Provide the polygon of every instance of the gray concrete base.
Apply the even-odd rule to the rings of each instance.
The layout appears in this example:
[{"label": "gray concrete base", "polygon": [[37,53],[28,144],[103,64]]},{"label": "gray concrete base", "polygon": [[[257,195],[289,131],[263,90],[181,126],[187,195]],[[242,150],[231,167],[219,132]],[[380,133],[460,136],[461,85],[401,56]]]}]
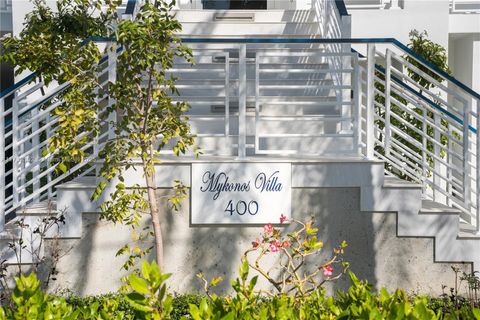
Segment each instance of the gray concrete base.
[{"label": "gray concrete base", "polygon": [[[344,259],[350,262],[352,270],[361,278],[369,281],[377,287],[385,286],[390,290],[401,288],[411,292],[438,294],[442,293],[442,285],[454,286],[454,274],[449,263],[434,263],[433,251],[433,238],[397,238],[396,213],[368,213],[360,211],[360,188],[294,188],[292,198],[295,218],[305,220],[313,216],[320,230],[321,238],[325,243],[324,257],[319,257],[319,262],[326,257],[333,247],[346,239],[348,246]],[[225,279],[219,290],[224,293],[230,290],[229,280],[236,277],[241,254],[262,231],[262,227],[190,227],[188,201],[185,201],[181,211],[177,213],[166,210],[162,213],[163,229],[165,245],[165,271],[174,274],[169,280],[170,291],[183,292],[200,290],[202,285],[195,275],[199,271],[204,272],[208,277],[221,276]],[[117,290],[121,285],[120,279],[126,272],[120,269],[125,257],[115,257],[116,251],[126,243],[132,241],[129,227],[98,220],[98,216],[94,214],[84,214],[82,239],[74,239],[61,241],[64,253],[57,264],[57,281],[53,282],[50,290],[68,288],[79,294],[98,294]],[[334,284],[335,288],[343,289],[348,285],[344,279]],[[454,264],[468,273],[471,268],[471,264]],[[166,208],[165,199],[161,198],[160,203],[162,208]],[[143,222],[148,225],[148,218]],[[276,256],[272,253],[272,260]]]}]

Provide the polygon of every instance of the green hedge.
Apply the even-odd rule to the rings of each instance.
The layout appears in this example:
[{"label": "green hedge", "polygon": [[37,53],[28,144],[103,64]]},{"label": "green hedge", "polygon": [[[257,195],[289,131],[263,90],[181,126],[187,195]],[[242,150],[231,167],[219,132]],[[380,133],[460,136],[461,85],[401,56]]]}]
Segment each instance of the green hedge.
[{"label": "green hedge", "polygon": [[271,297],[260,296],[253,291],[255,280],[243,281],[238,279],[232,282],[235,292],[232,296],[219,296],[213,295],[209,297],[193,294],[178,295],[171,297],[171,306],[167,314],[163,313],[160,317],[152,316],[152,312],[140,312],[136,305],[131,303],[132,296],[128,297],[130,293],[120,293],[97,296],[79,297],[70,294],[64,295],[47,295],[40,288],[40,283],[34,274],[17,278],[17,287],[12,296],[12,305],[0,308],[0,319],[163,319],[264,319],[415,319],[480,319],[480,310],[467,305],[456,306],[447,300],[438,298],[432,299],[424,296],[408,297],[402,289],[389,294],[384,288],[377,294],[368,283],[359,280],[350,272],[352,284],[348,290],[333,297],[326,296],[324,289],[316,290],[306,297],[301,298],[285,295],[278,295]]}]

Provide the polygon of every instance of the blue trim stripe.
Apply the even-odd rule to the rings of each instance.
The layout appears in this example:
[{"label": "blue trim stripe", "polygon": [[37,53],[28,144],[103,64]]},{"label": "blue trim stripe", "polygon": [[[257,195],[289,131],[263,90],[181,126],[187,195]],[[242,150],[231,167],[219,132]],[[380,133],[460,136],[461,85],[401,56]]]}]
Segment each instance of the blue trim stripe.
[{"label": "blue trim stripe", "polygon": [[335,4],[339,12],[340,16],[349,16],[349,14],[346,7],[344,0],[335,0]]},{"label": "blue trim stripe", "polygon": [[6,96],[17,89],[21,87],[30,81],[35,78],[35,73],[32,73],[24,78],[18,82],[9,87],[0,93],[0,98],[2,98]]}]

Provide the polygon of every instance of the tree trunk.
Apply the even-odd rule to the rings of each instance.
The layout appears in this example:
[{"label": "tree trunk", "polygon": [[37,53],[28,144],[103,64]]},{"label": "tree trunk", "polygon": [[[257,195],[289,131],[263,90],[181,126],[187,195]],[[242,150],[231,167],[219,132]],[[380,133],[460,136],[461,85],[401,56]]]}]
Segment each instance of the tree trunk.
[{"label": "tree trunk", "polygon": [[163,241],[162,236],[161,225],[159,217],[159,212],[156,197],[156,185],[155,170],[150,174],[152,175],[147,174],[147,166],[144,161],[143,166],[144,172],[148,194],[148,199],[154,232],[155,243],[156,255],[156,261],[159,267],[163,269]]}]

